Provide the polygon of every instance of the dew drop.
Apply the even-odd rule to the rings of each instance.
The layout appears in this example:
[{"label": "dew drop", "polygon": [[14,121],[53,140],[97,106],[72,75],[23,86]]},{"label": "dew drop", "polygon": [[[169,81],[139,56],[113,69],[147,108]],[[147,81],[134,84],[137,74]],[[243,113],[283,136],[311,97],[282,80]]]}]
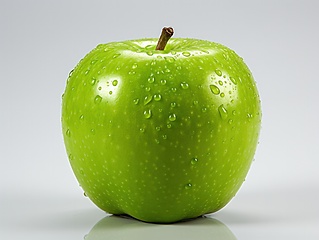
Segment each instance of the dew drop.
[{"label": "dew drop", "polygon": [[221,85],[222,87],[223,83],[221,80],[220,80],[218,81],[219,85]]},{"label": "dew drop", "polygon": [[230,80],[236,85],[237,85],[237,81],[234,77],[230,77]]},{"label": "dew drop", "polygon": [[192,166],[193,165],[197,164],[198,160],[197,158],[192,158],[191,161]]},{"label": "dew drop", "polygon": [[170,104],[172,108],[175,108],[176,107],[176,103],[175,102],[171,102],[171,104]]},{"label": "dew drop", "polygon": [[183,89],[187,89],[189,87],[188,83],[184,82],[183,82],[180,84]]},{"label": "dew drop", "polygon": [[96,82],[96,78],[93,77],[91,81],[91,85],[93,86]]},{"label": "dew drop", "polygon": [[94,100],[95,103],[98,104],[102,101],[102,97],[98,95],[97,94]]},{"label": "dew drop", "polygon": [[221,97],[225,97],[225,94],[223,93],[220,94]]},{"label": "dew drop", "polygon": [[138,66],[137,62],[136,64],[135,62],[132,66],[132,69],[136,69]]},{"label": "dew drop", "polygon": [[182,52],[182,55],[186,57],[189,57],[191,54],[188,52]]},{"label": "dew drop", "polygon": [[79,119],[82,120],[84,120],[84,115],[82,115],[84,114],[80,115]]},{"label": "dew drop", "polygon": [[148,80],[149,83],[154,83],[155,79],[153,76],[151,77],[149,77]]},{"label": "dew drop", "polygon": [[161,94],[155,94],[154,97],[155,102],[156,101],[160,101],[162,98]]},{"label": "dew drop", "polygon": [[173,112],[173,114],[170,114],[168,118],[170,119],[168,120],[172,122],[176,120],[176,116]]},{"label": "dew drop", "polygon": [[189,189],[193,186],[192,185],[191,183],[187,183],[185,186],[185,189]]},{"label": "dew drop", "polygon": [[152,101],[153,97],[154,96],[149,96],[151,95],[147,96],[144,98],[144,105],[146,105],[150,103]]},{"label": "dew drop", "polygon": [[70,137],[71,135],[71,133],[69,129],[67,129],[66,132],[66,136]]},{"label": "dew drop", "polygon": [[167,135],[165,134],[163,135],[162,136],[163,139],[167,139]]},{"label": "dew drop", "polygon": [[167,126],[167,128],[171,128],[172,127],[171,123],[168,123]]},{"label": "dew drop", "polygon": [[161,82],[161,85],[165,85],[167,81],[164,79],[163,79],[159,82]]},{"label": "dew drop", "polygon": [[116,79],[112,81],[112,85],[115,86],[119,85],[118,84],[118,79],[117,81]]},{"label": "dew drop", "polygon": [[234,111],[233,109],[232,114],[233,115],[235,116],[237,114],[235,109]]},{"label": "dew drop", "polygon": [[152,111],[150,110],[145,110],[143,113],[145,118],[147,119],[151,118],[152,114]]},{"label": "dew drop", "polygon": [[145,129],[143,128],[138,129],[140,130],[140,132],[144,133],[145,131]]},{"label": "dew drop", "polygon": [[216,69],[215,72],[218,76],[222,76],[222,72],[218,69]]},{"label": "dew drop", "polygon": [[178,89],[174,87],[170,89],[173,91],[171,92],[176,92],[177,90]]},{"label": "dew drop", "polygon": [[109,91],[109,95],[112,95],[113,92],[111,91]]},{"label": "dew drop", "polygon": [[84,75],[87,75],[90,71],[90,69],[87,69],[84,73]]},{"label": "dew drop", "polygon": [[218,109],[220,116],[222,119],[226,119],[228,116],[227,110],[226,109],[223,105],[223,104],[219,106]]},{"label": "dew drop", "polygon": [[95,134],[95,129],[91,129],[91,132],[94,136]]},{"label": "dew drop", "polygon": [[220,93],[220,89],[215,85],[210,85],[210,89],[213,94],[218,95]]},{"label": "dew drop", "polygon": [[160,126],[156,126],[155,130],[156,128],[156,131],[160,131],[161,129],[161,127]]},{"label": "dew drop", "polygon": [[229,119],[228,123],[231,124],[233,123],[233,120],[231,119]]},{"label": "dew drop", "polygon": [[113,59],[117,58],[122,54],[117,53],[119,54],[114,54],[113,57]]},{"label": "dew drop", "polygon": [[164,58],[167,62],[172,63],[175,61],[175,58],[171,57],[164,57]]}]

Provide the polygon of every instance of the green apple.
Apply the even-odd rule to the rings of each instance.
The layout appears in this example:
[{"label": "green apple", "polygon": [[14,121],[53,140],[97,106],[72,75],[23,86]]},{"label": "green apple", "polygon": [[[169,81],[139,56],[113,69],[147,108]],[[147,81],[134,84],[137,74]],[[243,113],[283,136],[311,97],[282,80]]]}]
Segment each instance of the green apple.
[{"label": "green apple", "polygon": [[251,164],[257,145],[261,121],[261,109],[259,95],[252,74],[242,59],[232,50],[220,44],[208,41],[192,39],[161,37],[159,41],[155,39],[146,39],[100,44],[83,58],[69,75],[62,103],[62,125],[65,144],[71,166],[78,181],[88,197],[101,209],[111,214],[127,214],[142,221],[167,223],[195,217],[221,209],[232,199],[244,181]]}]

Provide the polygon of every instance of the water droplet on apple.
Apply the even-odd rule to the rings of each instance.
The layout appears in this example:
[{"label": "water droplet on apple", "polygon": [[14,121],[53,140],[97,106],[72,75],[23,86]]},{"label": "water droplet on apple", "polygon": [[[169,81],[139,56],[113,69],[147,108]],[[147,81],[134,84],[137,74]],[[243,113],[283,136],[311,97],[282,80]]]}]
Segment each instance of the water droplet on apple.
[{"label": "water droplet on apple", "polygon": [[84,115],[82,115],[84,114],[80,115],[79,119],[82,120],[84,120]]},{"label": "water droplet on apple", "polygon": [[222,92],[220,95],[220,97],[224,97],[226,95]]},{"label": "water droplet on apple", "polygon": [[133,102],[136,106],[139,102],[139,99],[137,98],[133,100]]},{"label": "water droplet on apple", "polygon": [[144,98],[144,105],[146,105],[150,103],[152,101],[153,97],[154,96],[149,96],[151,95],[147,96]]},{"label": "water droplet on apple", "polygon": [[237,81],[234,77],[230,77],[230,80],[236,85],[237,85]]},{"label": "water droplet on apple", "polygon": [[218,76],[222,76],[222,74],[221,70],[217,69],[216,68],[215,72]]},{"label": "water droplet on apple", "polygon": [[87,196],[86,192],[85,191],[83,194],[86,198]]},{"label": "water droplet on apple", "polygon": [[170,114],[168,118],[170,119],[168,120],[172,122],[176,120],[176,116],[173,112],[173,114]]},{"label": "water droplet on apple", "polygon": [[143,112],[145,118],[147,119],[151,118],[152,114],[152,112],[149,108],[149,110],[145,110],[144,113]]},{"label": "water droplet on apple", "polygon": [[163,79],[160,81],[162,85],[165,85],[167,81],[164,79]]},{"label": "water droplet on apple", "polygon": [[191,183],[187,183],[185,186],[185,189],[189,189],[193,186],[192,185]]},{"label": "water droplet on apple", "polygon": [[188,83],[184,82],[183,82],[180,84],[183,89],[187,89],[189,87]]},{"label": "water droplet on apple", "polygon": [[171,104],[170,104],[172,108],[175,108],[176,107],[176,103],[175,102],[171,102]]},{"label": "water droplet on apple", "polygon": [[210,89],[212,93],[216,95],[220,93],[220,89],[215,85],[210,85]]},{"label": "water droplet on apple", "polygon": [[118,84],[118,79],[117,81],[116,79],[112,81],[112,85],[115,86],[119,85]]},{"label": "water droplet on apple", "polygon": [[247,115],[248,120],[250,121],[253,117],[253,115],[249,113]]},{"label": "water droplet on apple", "polygon": [[144,133],[145,131],[145,129],[143,128],[138,129],[140,130],[140,132]]},{"label": "water droplet on apple", "polygon": [[198,103],[197,99],[196,101],[195,99],[193,102],[194,105],[197,105]]},{"label": "water droplet on apple", "polygon": [[93,86],[96,82],[96,78],[93,77],[91,81],[91,85]]},{"label": "water droplet on apple", "polygon": [[137,62],[136,64],[135,62],[132,66],[132,69],[136,69],[138,66]]},{"label": "water droplet on apple", "polygon": [[145,91],[149,92],[151,89],[148,85],[146,88],[145,86]]},{"label": "water droplet on apple", "polygon": [[67,129],[66,132],[66,136],[70,137],[71,135],[71,133],[69,129]]},{"label": "water droplet on apple", "polygon": [[229,119],[228,123],[231,124],[233,123],[233,120],[231,119]]},{"label": "water droplet on apple", "polygon": [[113,55],[113,59],[118,58],[121,54],[118,53]]},{"label": "water droplet on apple", "polygon": [[226,119],[228,116],[227,110],[226,109],[223,105],[223,104],[219,106],[218,109],[220,116],[222,119]]},{"label": "water droplet on apple", "polygon": [[102,97],[98,95],[97,94],[94,100],[95,103],[98,104],[102,101]]},{"label": "water droplet on apple", "polygon": [[155,79],[153,76],[151,77],[149,77],[148,80],[149,83],[154,83]]},{"label": "water droplet on apple", "polygon": [[91,132],[94,136],[95,134],[95,129],[91,129]]},{"label": "water droplet on apple", "polygon": [[153,54],[153,52],[152,51],[148,51],[145,53],[149,56],[152,56]]},{"label": "water droplet on apple", "polygon": [[69,73],[69,75],[67,76],[71,77],[74,71],[74,69],[72,69]]},{"label": "water droplet on apple", "polygon": [[207,112],[207,108],[205,107],[203,107],[202,110],[202,112]]},{"label": "water droplet on apple", "polygon": [[182,55],[186,57],[189,57],[191,54],[188,52],[182,52]]},{"label": "water droplet on apple", "polygon": [[155,94],[154,97],[155,102],[156,101],[160,101],[162,97],[161,94]]},{"label": "water droplet on apple", "polygon": [[192,166],[193,165],[197,164],[198,160],[197,158],[192,158],[191,161]]},{"label": "water droplet on apple", "polygon": [[233,109],[232,114],[232,115],[236,115],[237,114],[235,109],[234,111]]},{"label": "water droplet on apple", "polygon": [[171,92],[176,92],[177,90],[178,89],[174,87],[170,89],[173,91]]},{"label": "water droplet on apple", "polygon": [[156,131],[160,131],[161,129],[161,127],[160,126],[156,126],[155,130],[156,128]]},{"label": "water droplet on apple", "polygon": [[162,136],[163,139],[167,139],[167,135],[165,134],[163,135]]},{"label": "water droplet on apple", "polygon": [[113,92],[111,91],[109,91],[109,95],[112,95]]},{"label": "water droplet on apple", "polygon": [[68,157],[70,161],[73,161],[74,159],[73,155],[71,154],[69,154]]},{"label": "water droplet on apple", "polygon": [[175,58],[171,57],[164,57],[164,58],[167,62],[171,63],[175,61]]},{"label": "water droplet on apple", "polygon": [[167,128],[171,128],[172,127],[171,123],[168,123],[167,126]]},{"label": "water droplet on apple", "polygon": [[218,81],[219,85],[221,85],[222,87],[223,83],[221,80],[220,80]]}]

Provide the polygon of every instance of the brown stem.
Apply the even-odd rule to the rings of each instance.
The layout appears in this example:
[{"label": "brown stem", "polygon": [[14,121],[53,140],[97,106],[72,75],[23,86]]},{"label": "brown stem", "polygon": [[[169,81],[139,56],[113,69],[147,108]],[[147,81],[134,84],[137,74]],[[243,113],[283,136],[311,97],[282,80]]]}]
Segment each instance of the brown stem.
[{"label": "brown stem", "polygon": [[172,27],[164,27],[162,30],[161,35],[158,41],[156,48],[156,50],[164,50],[166,45],[168,41],[172,36],[174,33],[174,31]]}]

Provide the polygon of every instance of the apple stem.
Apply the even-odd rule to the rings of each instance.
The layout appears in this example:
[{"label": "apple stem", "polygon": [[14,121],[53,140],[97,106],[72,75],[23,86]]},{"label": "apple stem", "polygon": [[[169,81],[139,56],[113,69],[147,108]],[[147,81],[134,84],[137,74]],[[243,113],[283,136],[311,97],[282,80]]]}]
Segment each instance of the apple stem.
[{"label": "apple stem", "polygon": [[164,50],[166,45],[168,41],[172,36],[174,33],[174,31],[172,27],[164,27],[162,30],[161,34],[156,47],[156,50]]}]

